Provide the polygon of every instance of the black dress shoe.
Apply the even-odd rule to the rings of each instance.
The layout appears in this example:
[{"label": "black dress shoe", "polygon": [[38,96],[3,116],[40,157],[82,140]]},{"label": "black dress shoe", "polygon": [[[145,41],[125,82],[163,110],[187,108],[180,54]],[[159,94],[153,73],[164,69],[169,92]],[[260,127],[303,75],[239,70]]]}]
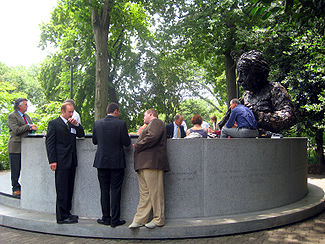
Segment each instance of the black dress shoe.
[{"label": "black dress shoe", "polygon": [[109,220],[104,220],[101,218],[99,219],[97,219],[97,223],[99,224],[106,225],[110,225],[111,223],[111,221]]},{"label": "black dress shoe", "polygon": [[124,220],[119,220],[116,222],[111,223],[111,227],[113,227],[113,228],[120,225],[123,225],[127,222]]},{"label": "black dress shoe", "polygon": [[79,217],[78,215],[71,215],[73,214],[69,215],[69,217],[67,218],[73,219],[77,219],[78,221]]},{"label": "black dress shoe", "polygon": [[78,223],[78,220],[73,218],[67,218],[63,220],[58,220],[57,223],[60,224],[69,224]]}]

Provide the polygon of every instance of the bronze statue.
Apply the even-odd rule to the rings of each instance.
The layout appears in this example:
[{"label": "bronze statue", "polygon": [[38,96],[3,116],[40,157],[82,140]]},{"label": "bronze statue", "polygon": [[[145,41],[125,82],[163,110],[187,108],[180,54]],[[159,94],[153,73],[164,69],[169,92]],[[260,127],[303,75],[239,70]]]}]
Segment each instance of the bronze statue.
[{"label": "bronze statue", "polygon": [[[290,128],[295,123],[296,119],[294,108],[287,90],[278,82],[269,82],[268,77],[270,69],[268,64],[261,53],[253,50],[245,53],[241,55],[237,63],[237,83],[242,86],[245,91],[242,98],[240,99],[242,104],[250,108],[253,112],[256,118],[258,124],[258,128],[265,131],[280,132],[281,130]],[[219,125],[221,127],[227,122],[230,112],[229,110],[226,115]]]}]

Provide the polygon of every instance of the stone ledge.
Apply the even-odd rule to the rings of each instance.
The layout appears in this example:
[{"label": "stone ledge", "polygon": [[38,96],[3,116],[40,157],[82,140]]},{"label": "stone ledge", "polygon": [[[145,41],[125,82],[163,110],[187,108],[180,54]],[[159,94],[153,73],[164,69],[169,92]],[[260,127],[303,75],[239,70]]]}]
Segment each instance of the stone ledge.
[{"label": "stone ledge", "polygon": [[116,239],[171,239],[197,237],[206,237],[248,232],[276,227],[297,222],[315,215],[321,212],[325,209],[325,202],[324,191],[320,188],[312,184],[308,184],[309,193],[301,200],[294,203],[280,207],[262,211],[253,212],[242,214],[213,217],[199,218],[167,219],[165,227],[149,230],[144,227],[134,231],[127,229],[128,224],[114,228],[98,225],[95,219],[81,218],[78,224],[68,225],[57,225],[55,219],[55,214],[42,213],[34,211],[29,211],[4,205],[0,197],[0,225],[25,230],[44,233],[72,236],[105,238]]}]

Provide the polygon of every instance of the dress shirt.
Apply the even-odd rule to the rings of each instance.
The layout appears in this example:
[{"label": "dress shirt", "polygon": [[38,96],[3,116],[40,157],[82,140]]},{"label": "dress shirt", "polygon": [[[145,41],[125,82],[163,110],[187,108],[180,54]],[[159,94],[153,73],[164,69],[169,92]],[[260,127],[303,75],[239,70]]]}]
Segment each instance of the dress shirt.
[{"label": "dress shirt", "polygon": [[184,128],[185,133],[187,130],[187,126],[185,121],[183,120],[182,124],[181,124]]},{"label": "dress shirt", "polygon": [[29,126],[30,127],[31,127],[27,119],[26,120],[26,116],[24,119],[24,114],[22,113],[18,110],[17,111],[24,121],[26,121]]},{"label": "dress shirt", "polygon": [[176,124],[177,123],[173,122],[174,128],[173,138],[178,138],[178,128],[179,128],[179,135],[180,137],[179,138],[181,138],[181,133],[180,129]]},{"label": "dress shirt", "polygon": [[252,111],[247,107],[241,104],[238,104],[231,112],[230,117],[226,125],[227,128],[232,128],[232,127],[236,121],[237,122],[238,128],[243,128],[256,129],[257,127],[257,123],[254,115]]},{"label": "dress shirt", "polygon": [[208,122],[204,121],[202,121],[201,127],[205,129],[208,129],[210,126]]}]

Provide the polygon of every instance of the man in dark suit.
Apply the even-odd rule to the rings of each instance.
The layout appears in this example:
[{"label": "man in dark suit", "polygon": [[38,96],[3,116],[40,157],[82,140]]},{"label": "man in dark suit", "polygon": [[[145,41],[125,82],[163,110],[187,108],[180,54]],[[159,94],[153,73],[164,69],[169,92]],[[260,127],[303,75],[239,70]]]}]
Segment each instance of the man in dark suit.
[{"label": "man in dark suit", "polygon": [[[61,116],[49,122],[46,138],[46,148],[51,170],[55,171],[55,182],[57,198],[56,201],[56,218],[58,224],[69,224],[78,222],[78,216],[70,213],[72,205],[72,198],[74,186],[75,175],[77,164],[76,137],[84,137],[84,132],[83,128],[76,120],[72,118],[74,107],[71,103],[64,103],[61,107]],[[76,132],[72,133],[70,128],[74,128]]]},{"label": "man in dark suit", "polygon": [[180,114],[176,114],[174,118],[174,122],[170,124],[166,125],[167,138],[184,138],[186,135],[184,128],[182,124],[183,120],[183,118]]},{"label": "man in dark suit", "polygon": [[10,135],[8,146],[11,173],[12,191],[14,196],[20,196],[21,192],[21,187],[18,181],[19,179],[21,167],[21,138],[26,136],[29,133],[37,130],[37,126],[33,124],[30,118],[26,113],[28,106],[27,99],[23,98],[17,98],[14,103],[14,112],[10,113],[8,117],[8,124]]},{"label": "man in dark suit", "polygon": [[114,227],[125,224],[125,220],[120,220],[120,208],[121,192],[124,175],[124,170],[126,166],[125,157],[123,146],[129,146],[131,142],[127,128],[126,123],[118,118],[120,114],[119,106],[115,103],[110,103],[107,108],[107,115],[105,118],[95,121],[93,128],[93,136],[92,140],[95,145],[98,145],[93,167],[97,168],[101,194],[101,198],[102,218],[98,219],[97,222],[104,225],[110,225]]},{"label": "man in dark suit", "polygon": [[[140,197],[136,213],[132,223],[129,227],[131,229],[135,229],[145,225],[147,228],[152,229],[158,226],[163,226],[165,221],[164,208],[164,180],[163,182],[164,172],[169,171],[169,165],[167,157],[167,148],[166,129],[163,122],[158,119],[158,114],[156,110],[151,108],[144,113],[144,122],[147,126],[140,135],[134,147],[134,168],[137,173],[139,187]],[[151,211],[153,211],[152,215],[153,217],[149,223],[147,219],[151,216]]]}]

